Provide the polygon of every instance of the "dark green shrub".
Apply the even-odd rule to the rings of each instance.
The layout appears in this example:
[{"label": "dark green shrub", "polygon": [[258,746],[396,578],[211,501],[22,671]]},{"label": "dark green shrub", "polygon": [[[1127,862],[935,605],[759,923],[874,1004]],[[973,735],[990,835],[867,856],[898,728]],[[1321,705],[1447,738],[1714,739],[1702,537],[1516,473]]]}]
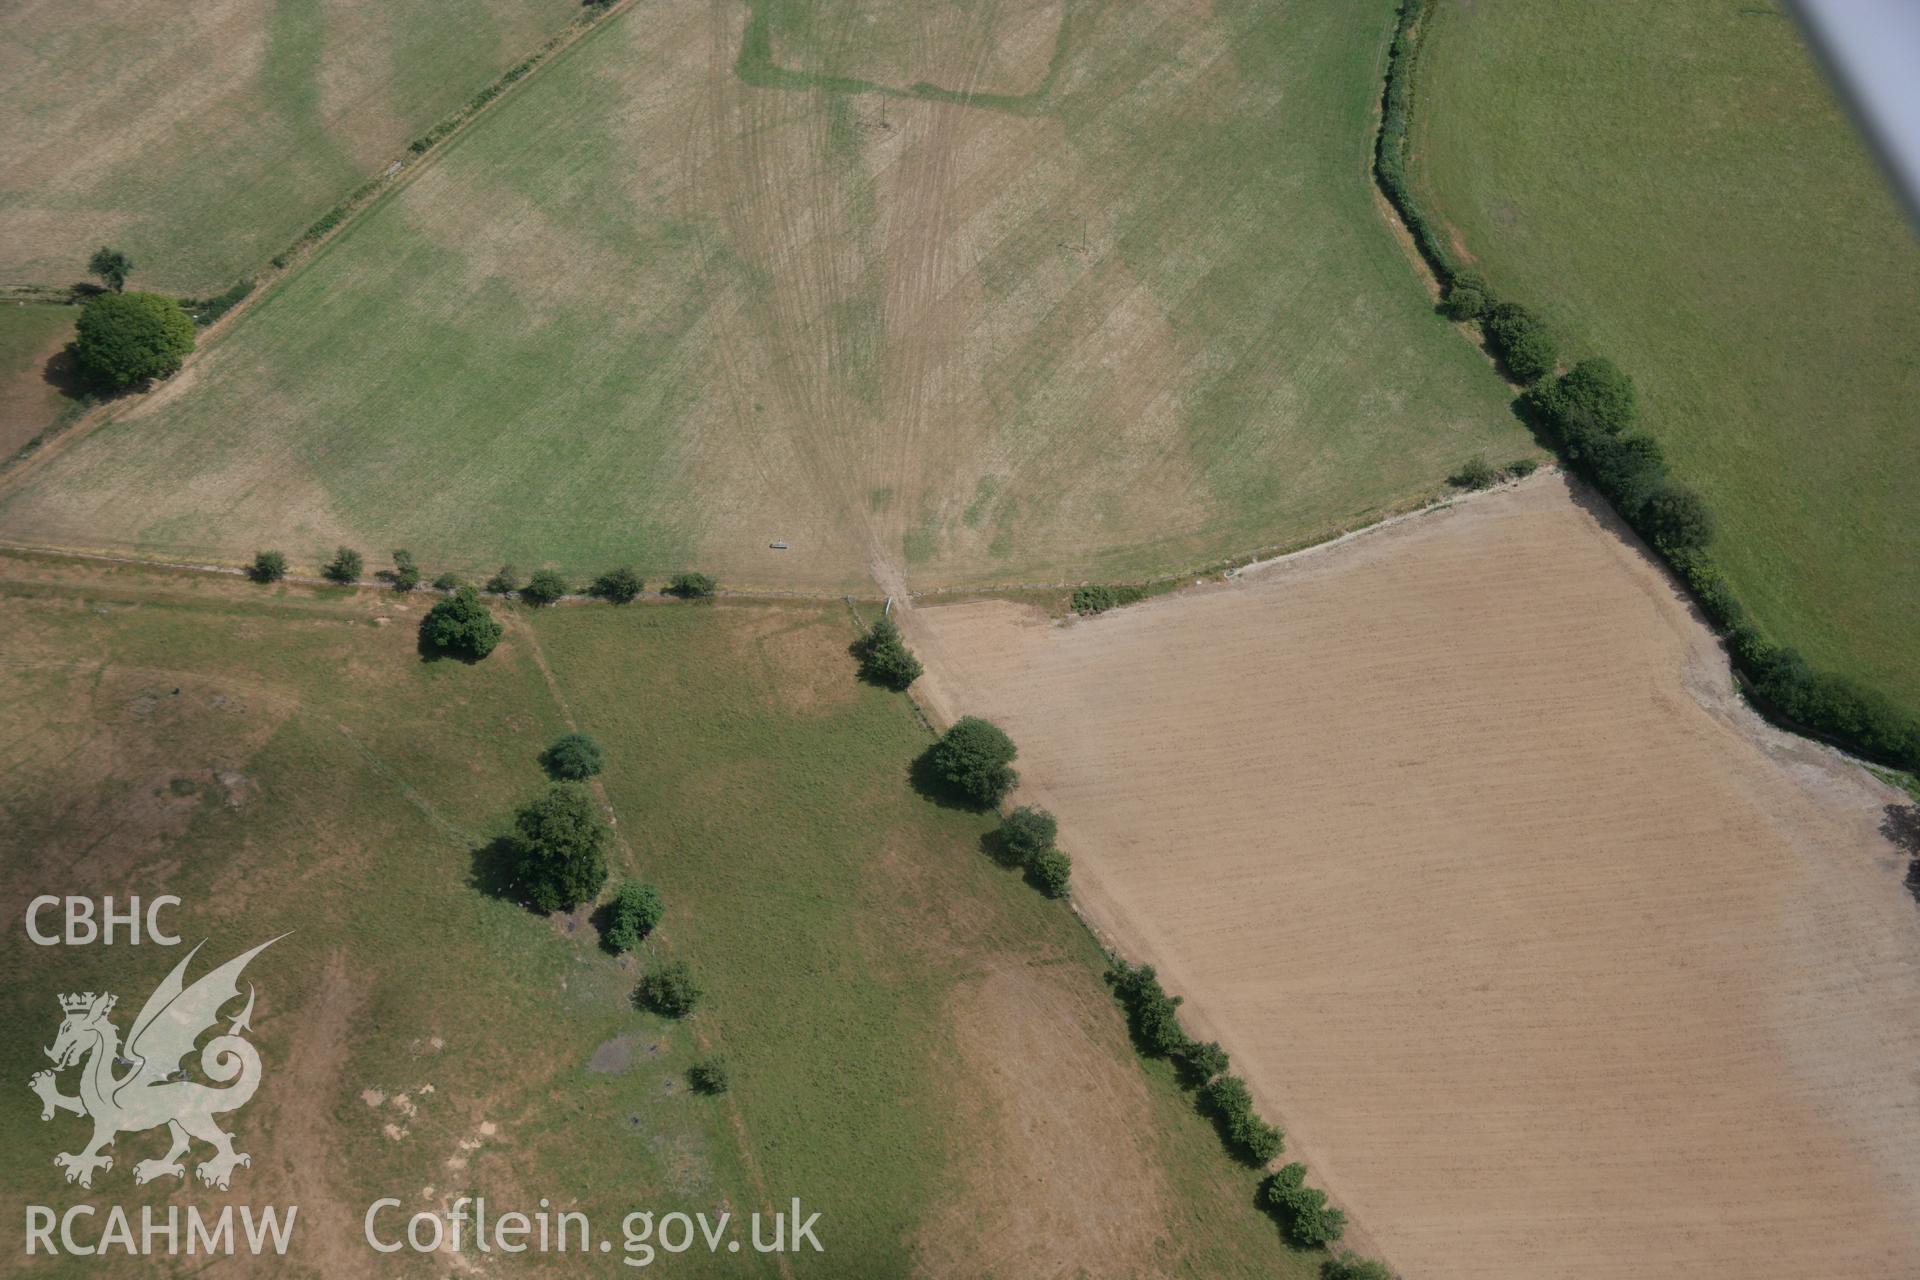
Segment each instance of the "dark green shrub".
[{"label": "dark green shrub", "polygon": [[671,578],[667,592],[683,599],[698,599],[711,598],[717,593],[717,585],[714,579],[705,574],[696,572],[681,572]]},{"label": "dark green shrub", "polygon": [[486,583],[485,590],[490,593],[502,595],[510,595],[519,591],[522,585],[516,568],[511,565],[503,565]]},{"label": "dark green shrub", "polygon": [[356,582],[362,574],[364,567],[364,560],[359,553],[347,547],[343,546],[336,549],[335,556],[323,567],[322,574],[330,580],[344,585]]},{"label": "dark green shrub", "polygon": [[181,303],[182,307],[200,328],[210,326],[251,293],[253,285],[251,279],[237,282],[224,292],[206,299],[186,300]]},{"label": "dark green shrub", "polygon": [[1172,1057],[1184,1054],[1192,1042],[1178,1023],[1176,1010],[1182,999],[1167,994],[1159,983],[1154,969],[1149,965],[1132,966],[1117,958],[1109,967],[1106,977],[1127,1012],[1131,1030],[1143,1051],[1154,1056]]},{"label": "dark green shrub", "polygon": [[422,576],[421,570],[411,553],[405,550],[395,550],[392,554],[394,565],[391,580],[393,587],[399,592],[410,592],[417,588]]},{"label": "dark green shrub", "polygon": [[600,575],[591,585],[590,592],[594,596],[619,604],[629,603],[640,594],[644,586],[642,579],[631,566],[623,566]]},{"label": "dark green shrub", "polygon": [[532,905],[543,911],[566,910],[597,897],[608,875],[604,853],[607,830],[603,819],[588,793],[578,783],[554,782],[515,816],[519,881]]},{"label": "dark green shrub", "polygon": [[173,299],[150,293],[107,293],[91,299],[82,308],[76,324],[76,338],[67,349],[83,379],[100,390],[117,390],[174,374],[195,347],[195,329],[192,321]]},{"label": "dark green shrub", "polygon": [[868,634],[856,643],[855,650],[860,662],[860,673],[863,678],[888,688],[905,691],[923,672],[922,665],[905,645],[897,626],[890,618],[882,617]]},{"label": "dark green shrub", "polygon": [[1216,1042],[1196,1042],[1188,1043],[1180,1056],[1184,1065],[1191,1076],[1203,1083],[1227,1071],[1229,1064],[1229,1054]]},{"label": "dark green shrub", "polygon": [[1488,462],[1484,455],[1476,454],[1463,464],[1458,471],[1449,477],[1449,482],[1457,487],[1472,490],[1480,490],[1490,487],[1499,481],[1501,473]]},{"label": "dark green shrub", "polygon": [[1342,1210],[1327,1206],[1325,1192],[1304,1185],[1305,1166],[1295,1163],[1286,1166],[1263,1181],[1260,1196],[1263,1204],[1276,1214],[1287,1236],[1298,1246],[1311,1247],[1329,1245],[1343,1236],[1346,1218]]},{"label": "dark green shrub", "polygon": [[484,659],[497,646],[504,629],[492,616],[485,603],[471,587],[462,586],[432,606],[422,623],[422,638],[430,650],[473,661]]},{"label": "dark green shrub", "polygon": [[1070,605],[1074,612],[1086,615],[1098,614],[1113,608],[1136,602],[1145,596],[1144,590],[1137,587],[1092,584],[1075,588],[1071,596]]},{"label": "dark green shrub", "polygon": [[1703,612],[1714,626],[1723,631],[1731,631],[1745,621],[1745,611],[1723,574],[1704,552],[1689,552],[1674,555],[1674,566],[1686,579]]},{"label": "dark green shrub", "polygon": [[1048,849],[1032,857],[1026,864],[1028,878],[1045,896],[1056,899],[1064,897],[1068,894],[1071,872],[1071,859],[1067,854],[1057,849]]},{"label": "dark green shrub", "polygon": [[1220,1123],[1229,1144],[1242,1156],[1255,1164],[1265,1164],[1284,1150],[1284,1136],[1278,1128],[1264,1122],[1253,1109],[1250,1092],[1242,1079],[1228,1074],[1219,1074],[1205,1084],[1200,1092],[1203,1105]]},{"label": "dark green shrub", "polygon": [[676,1018],[684,1017],[695,1008],[704,994],[685,960],[671,960],[655,969],[641,983],[638,994],[644,1005],[665,1016]]},{"label": "dark green shrub", "polygon": [[122,292],[134,266],[132,259],[122,251],[104,246],[94,251],[89,260],[88,269],[90,273],[99,277],[108,288],[117,293]]},{"label": "dark green shrub", "polygon": [[571,732],[556,739],[541,755],[540,762],[553,777],[568,780],[581,781],[599,774],[604,769],[604,756],[597,741],[585,733]]},{"label": "dark green shrub", "polygon": [[1691,488],[1669,481],[1655,491],[1645,504],[1644,513],[1640,522],[1642,529],[1659,548],[1669,553],[1701,550],[1711,543],[1715,530],[1715,521],[1703,497]]},{"label": "dark green shrub", "polygon": [[1321,1280],[1395,1280],[1393,1273],[1384,1263],[1352,1254],[1346,1254],[1322,1263]]},{"label": "dark green shrub", "polygon": [[633,880],[625,880],[621,884],[608,908],[605,943],[616,952],[629,952],[635,950],[653,930],[664,915],[664,905],[657,890],[651,885]]},{"label": "dark green shrub", "polygon": [[287,556],[278,551],[262,551],[257,553],[248,575],[257,583],[270,583],[282,580],[286,575],[288,568]]},{"label": "dark green shrub", "polygon": [[1530,384],[1553,371],[1557,357],[1557,347],[1541,321],[1526,308],[1516,303],[1504,302],[1496,305],[1486,314],[1485,329],[1497,353],[1516,380],[1524,384]]},{"label": "dark green shrub", "polygon": [[978,717],[966,716],[955,723],[932,748],[933,767],[938,777],[959,796],[976,807],[986,809],[996,806],[1017,783],[1017,774],[1010,766],[1018,751],[1009,737],[995,725]]},{"label": "dark green shrub", "polygon": [[522,599],[537,606],[553,605],[567,594],[567,582],[556,572],[545,568],[534,572],[526,585],[521,591]]},{"label": "dark green shrub", "polygon": [[451,572],[445,572],[435,578],[432,585],[437,590],[449,592],[457,589],[463,585],[463,580],[458,574]]},{"label": "dark green shrub", "polygon": [[1521,458],[1507,464],[1502,470],[1505,476],[1514,479],[1522,479],[1535,473],[1539,464],[1535,458]]},{"label": "dark green shrub", "polygon": [[1281,1129],[1264,1121],[1250,1110],[1229,1121],[1229,1141],[1247,1160],[1256,1165],[1266,1165],[1285,1150],[1284,1135]]},{"label": "dark green shrub", "polygon": [[730,1087],[730,1073],[724,1057],[714,1056],[697,1062],[689,1069],[688,1078],[695,1091],[706,1095],[713,1096],[725,1093]]},{"label": "dark green shrub", "polygon": [[1032,858],[1054,848],[1057,837],[1057,821],[1051,813],[1041,808],[1021,806],[1003,818],[998,832],[1000,843],[1010,860],[1020,865],[1027,865]]},{"label": "dark green shrub", "polygon": [[1478,273],[1462,272],[1455,275],[1447,287],[1443,306],[1446,313],[1452,320],[1465,321],[1480,319],[1497,303],[1491,288]]},{"label": "dark green shrub", "polygon": [[1210,1081],[1200,1090],[1203,1104],[1214,1114],[1229,1121],[1252,1110],[1252,1101],[1249,1088],[1240,1077],[1222,1073]]}]

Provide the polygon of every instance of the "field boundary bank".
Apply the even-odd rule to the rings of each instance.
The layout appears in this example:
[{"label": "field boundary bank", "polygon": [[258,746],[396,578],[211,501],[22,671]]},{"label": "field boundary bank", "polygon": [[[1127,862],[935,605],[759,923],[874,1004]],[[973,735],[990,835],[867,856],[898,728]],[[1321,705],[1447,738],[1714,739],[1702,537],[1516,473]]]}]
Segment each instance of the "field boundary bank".
[{"label": "field boundary bank", "polygon": [[[248,288],[199,332],[195,347],[168,381],[178,378],[229,332],[235,319],[263,301],[374,208],[425,170],[517,85],[560,58],[636,4],[638,0],[611,0],[591,7],[506,70],[405,147],[385,167],[339,200],[260,270],[243,281]],[[118,394],[80,411],[64,423],[57,418],[19,450],[0,461],[0,493],[4,493],[43,462],[114,419],[120,408],[139,405],[152,390]],[[74,287],[26,284],[0,285],[0,299],[56,302],[71,306],[84,301]]]},{"label": "field boundary bank", "polygon": [[[1156,596],[1192,586],[1195,579],[1228,579],[1416,518],[1443,512],[1461,503],[1498,493],[1521,481],[1507,481],[1484,489],[1422,495],[1418,500],[1393,504],[1371,523],[1327,529],[1301,540],[1269,544],[1223,559],[1141,580]],[[207,561],[175,560],[0,538],[0,554],[102,564],[186,574],[250,578],[250,569],[245,565]],[[978,599],[1017,599],[1023,596],[1061,592],[1098,583],[1083,579],[1048,582],[939,586],[905,592],[905,600],[936,606]],[[716,597],[746,600],[883,603],[891,594],[877,584],[870,593],[850,592],[843,588],[718,587]],[[371,578],[344,585],[322,576],[287,573],[279,581],[293,585],[333,589],[392,591],[391,585]],[[559,599],[572,605],[602,602],[587,592],[569,592]],[[648,591],[632,603],[679,603],[678,598]],[[425,597],[447,594],[423,581],[411,594]],[[1554,474],[1551,466],[1535,474]]]},{"label": "field boundary bank", "polygon": [[[1784,730],[1841,748],[1851,757],[1920,773],[1920,725],[1909,707],[1852,678],[1812,669],[1791,646],[1776,645],[1752,620],[1704,546],[1667,546],[1643,529],[1644,512],[1624,509],[1596,468],[1591,449],[1574,448],[1562,419],[1549,410],[1558,369],[1550,369],[1520,394],[1521,416],[1552,440],[1564,464],[1577,464],[1585,453],[1589,466],[1569,465],[1569,470],[1587,480],[1623,524],[1641,534],[1652,556],[1708,620],[1725,653],[1736,682],[1758,711]],[[1409,170],[1420,55],[1441,9],[1440,0],[1402,0],[1388,57],[1373,167],[1375,182],[1423,263],[1449,298],[1456,282],[1467,285],[1477,298],[1486,284],[1477,274],[1463,271],[1415,193]],[[1468,323],[1479,321],[1491,347],[1500,346],[1485,326],[1485,312],[1475,311]]]}]

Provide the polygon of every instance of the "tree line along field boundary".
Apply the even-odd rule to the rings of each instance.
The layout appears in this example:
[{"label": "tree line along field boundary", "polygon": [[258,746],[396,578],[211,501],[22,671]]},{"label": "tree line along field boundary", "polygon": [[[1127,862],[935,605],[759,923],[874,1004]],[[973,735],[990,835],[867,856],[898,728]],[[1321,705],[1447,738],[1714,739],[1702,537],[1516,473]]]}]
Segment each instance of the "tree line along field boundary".
[{"label": "tree line along field boundary", "polygon": [[[1421,263],[1438,281],[1451,318],[1478,325],[1497,361],[1523,391],[1517,404],[1522,416],[1554,443],[1573,471],[1593,483],[1622,521],[1644,537],[1651,553],[1678,581],[1723,641],[1737,684],[1757,709],[1783,728],[1835,745],[1861,758],[1920,774],[1920,721],[1885,693],[1835,673],[1815,670],[1791,647],[1777,643],[1756,625],[1707,550],[1713,515],[1697,492],[1671,479],[1657,438],[1633,429],[1632,382],[1607,360],[1586,360],[1567,373],[1558,369],[1556,344],[1536,317],[1518,304],[1501,300],[1480,274],[1464,270],[1440,229],[1441,221],[1422,205],[1409,174],[1419,61],[1439,0],[1402,0],[1389,52],[1373,166],[1376,183],[1405,229]],[[1671,527],[1674,505],[1689,505],[1690,531]],[[1661,494],[1683,492],[1688,500],[1659,509]],[[1591,368],[1586,387],[1569,390],[1569,382]],[[1602,407],[1590,393],[1596,386],[1613,399]]]}]

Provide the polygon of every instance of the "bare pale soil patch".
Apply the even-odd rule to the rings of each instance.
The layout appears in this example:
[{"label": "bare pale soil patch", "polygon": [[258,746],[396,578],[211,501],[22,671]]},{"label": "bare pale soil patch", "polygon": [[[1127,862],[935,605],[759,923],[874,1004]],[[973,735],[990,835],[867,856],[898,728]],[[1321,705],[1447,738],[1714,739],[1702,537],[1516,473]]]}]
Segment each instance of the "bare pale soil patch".
[{"label": "bare pale soil patch", "polygon": [[1059,813],[1082,908],[1126,953],[1159,965],[1197,1032],[1220,1036],[1289,1140],[1395,1264],[1416,1276],[1910,1276],[1920,1264],[1920,920],[1900,882],[1907,865],[1879,831],[1898,795],[1831,753],[1767,729],[1739,704],[1711,638],[1659,573],[1556,477],[1548,477],[1212,586],[1066,626],[1004,602],[909,611],[936,710],[991,716],[1021,745],[1022,800]]}]

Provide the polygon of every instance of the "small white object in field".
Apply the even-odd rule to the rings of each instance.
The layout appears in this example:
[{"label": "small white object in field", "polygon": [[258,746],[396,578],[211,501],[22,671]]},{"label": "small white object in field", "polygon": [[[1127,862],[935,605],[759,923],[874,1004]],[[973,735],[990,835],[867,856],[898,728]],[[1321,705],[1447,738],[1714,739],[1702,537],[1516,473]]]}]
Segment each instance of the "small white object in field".
[{"label": "small white object in field", "polygon": [[770,549],[781,550],[789,549],[789,544],[783,540],[779,540],[769,543]]}]

